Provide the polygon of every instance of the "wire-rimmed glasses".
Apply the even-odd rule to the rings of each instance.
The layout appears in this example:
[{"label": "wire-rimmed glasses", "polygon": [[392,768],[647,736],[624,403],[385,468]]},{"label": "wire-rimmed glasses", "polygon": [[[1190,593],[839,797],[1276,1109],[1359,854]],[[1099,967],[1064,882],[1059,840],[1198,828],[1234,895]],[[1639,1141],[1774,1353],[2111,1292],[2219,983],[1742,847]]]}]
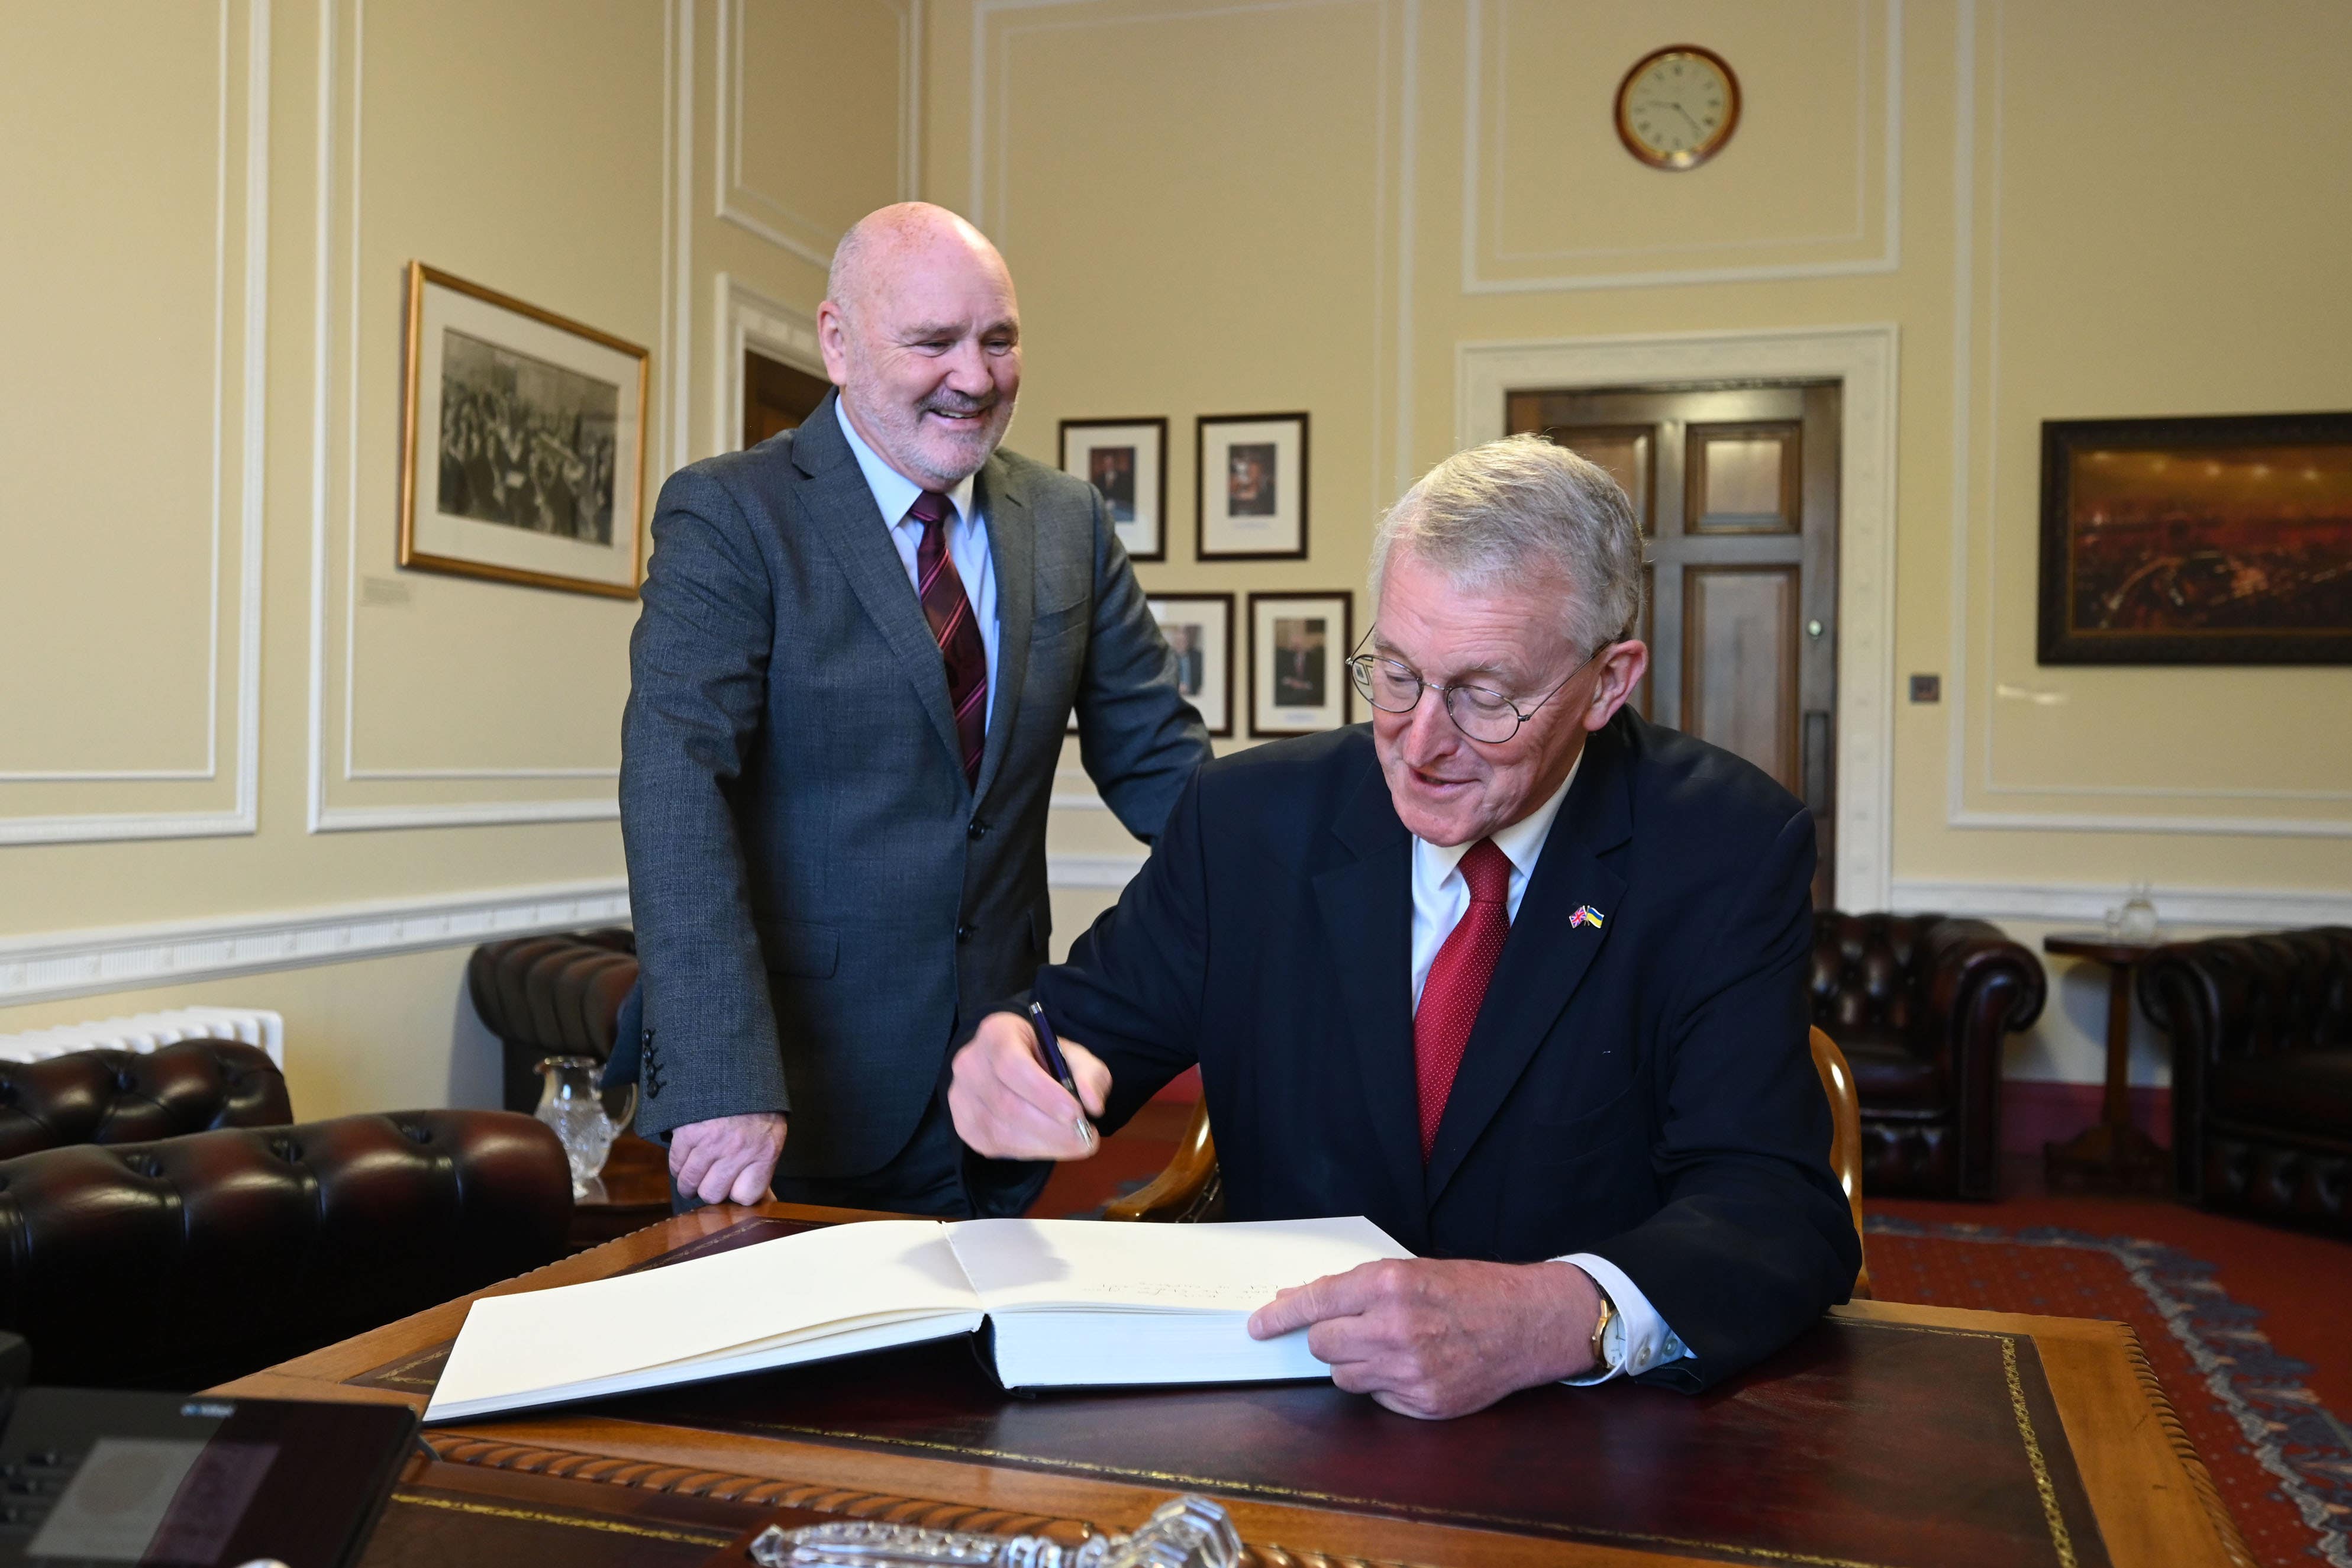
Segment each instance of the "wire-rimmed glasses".
[{"label": "wire-rimmed glasses", "polygon": [[1401,661],[1369,653],[1357,653],[1345,661],[1355,688],[1374,709],[1390,713],[1410,712],[1426,689],[1437,691],[1450,719],[1465,737],[1484,744],[1507,742],[1538,710],[1621,638],[1603,642],[1575,670],[1524,709],[1505,693],[1474,684],[1444,685],[1429,681]]}]

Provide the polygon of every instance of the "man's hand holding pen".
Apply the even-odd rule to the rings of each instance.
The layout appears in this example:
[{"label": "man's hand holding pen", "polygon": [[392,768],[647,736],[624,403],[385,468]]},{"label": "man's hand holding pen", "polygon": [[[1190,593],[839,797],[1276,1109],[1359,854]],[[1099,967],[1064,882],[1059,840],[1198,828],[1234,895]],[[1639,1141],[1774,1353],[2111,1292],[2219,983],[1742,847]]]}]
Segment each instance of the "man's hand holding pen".
[{"label": "man's hand holding pen", "polygon": [[957,1135],[976,1152],[992,1158],[1069,1161],[1091,1157],[1100,1145],[1087,1118],[1102,1115],[1112,1078],[1106,1065],[1082,1046],[1064,1038],[1057,1043],[1071,1080],[1066,1089],[1045,1064],[1038,1034],[1028,1018],[1003,1011],[988,1016],[955,1059],[948,1095]]}]

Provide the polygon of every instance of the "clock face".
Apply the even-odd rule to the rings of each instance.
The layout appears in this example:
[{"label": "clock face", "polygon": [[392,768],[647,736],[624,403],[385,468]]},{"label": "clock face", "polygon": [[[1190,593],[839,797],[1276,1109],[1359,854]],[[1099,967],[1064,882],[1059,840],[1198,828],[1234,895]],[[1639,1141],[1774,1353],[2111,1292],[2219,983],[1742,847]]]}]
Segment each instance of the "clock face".
[{"label": "clock face", "polygon": [[1738,122],[1740,102],[1738,81],[1727,63],[1710,50],[1685,44],[1659,50],[1638,61],[1622,80],[1617,95],[1616,123],[1622,140],[1635,157],[1656,167],[1672,170],[1690,169],[1710,158],[1727,142]]}]

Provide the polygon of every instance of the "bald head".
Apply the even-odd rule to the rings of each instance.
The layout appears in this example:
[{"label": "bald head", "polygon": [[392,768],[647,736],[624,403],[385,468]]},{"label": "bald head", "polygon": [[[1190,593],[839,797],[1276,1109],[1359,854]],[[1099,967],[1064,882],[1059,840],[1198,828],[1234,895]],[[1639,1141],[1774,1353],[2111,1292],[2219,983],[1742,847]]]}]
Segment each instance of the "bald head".
[{"label": "bald head", "polygon": [[904,202],[878,208],[852,226],[837,245],[828,271],[827,298],[845,311],[854,310],[888,285],[894,275],[910,266],[952,264],[959,258],[982,269],[992,269],[1003,278],[1008,295],[1011,291],[1010,272],[992,242],[970,222],[946,208],[924,202]]},{"label": "bald head", "polygon": [[858,436],[893,468],[927,489],[951,490],[983,464],[1002,439],[1012,416],[1021,373],[1017,301],[1003,258],[977,228],[950,211],[927,203],[901,203],[868,214],[842,237],[828,273],[828,297],[819,310],[819,337],[829,378],[841,389],[840,406]]}]

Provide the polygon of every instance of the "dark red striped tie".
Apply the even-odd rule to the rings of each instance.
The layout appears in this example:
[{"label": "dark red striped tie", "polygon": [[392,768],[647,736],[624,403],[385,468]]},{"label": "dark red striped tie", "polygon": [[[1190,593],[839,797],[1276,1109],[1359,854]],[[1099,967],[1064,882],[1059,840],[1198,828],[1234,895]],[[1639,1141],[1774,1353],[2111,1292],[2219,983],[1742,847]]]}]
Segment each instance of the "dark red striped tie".
[{"label": "dark red striped tie", "polygon": [[969,598],[944,539],[944,523],[953,511],[947,495],[925,490],[908,509],[908,516],[923,525],[917,558],[919,599],[945,663],[949,692],[968,783],[976,787],[983,752],[988,684],[984,646]]},{"label": "dark red striped tie", "polygon": [[1439,949],[1425,980],[1414,1021],[1416,1067],[1422,1154],[1426,1163],[1433,1149],[1444,1108],[1490,980],[1509,933],[1508,889],[1512,863],[1490,838],[1482,838],[1464,856],[1459,867],[1470,891],[1470,905]]}]

